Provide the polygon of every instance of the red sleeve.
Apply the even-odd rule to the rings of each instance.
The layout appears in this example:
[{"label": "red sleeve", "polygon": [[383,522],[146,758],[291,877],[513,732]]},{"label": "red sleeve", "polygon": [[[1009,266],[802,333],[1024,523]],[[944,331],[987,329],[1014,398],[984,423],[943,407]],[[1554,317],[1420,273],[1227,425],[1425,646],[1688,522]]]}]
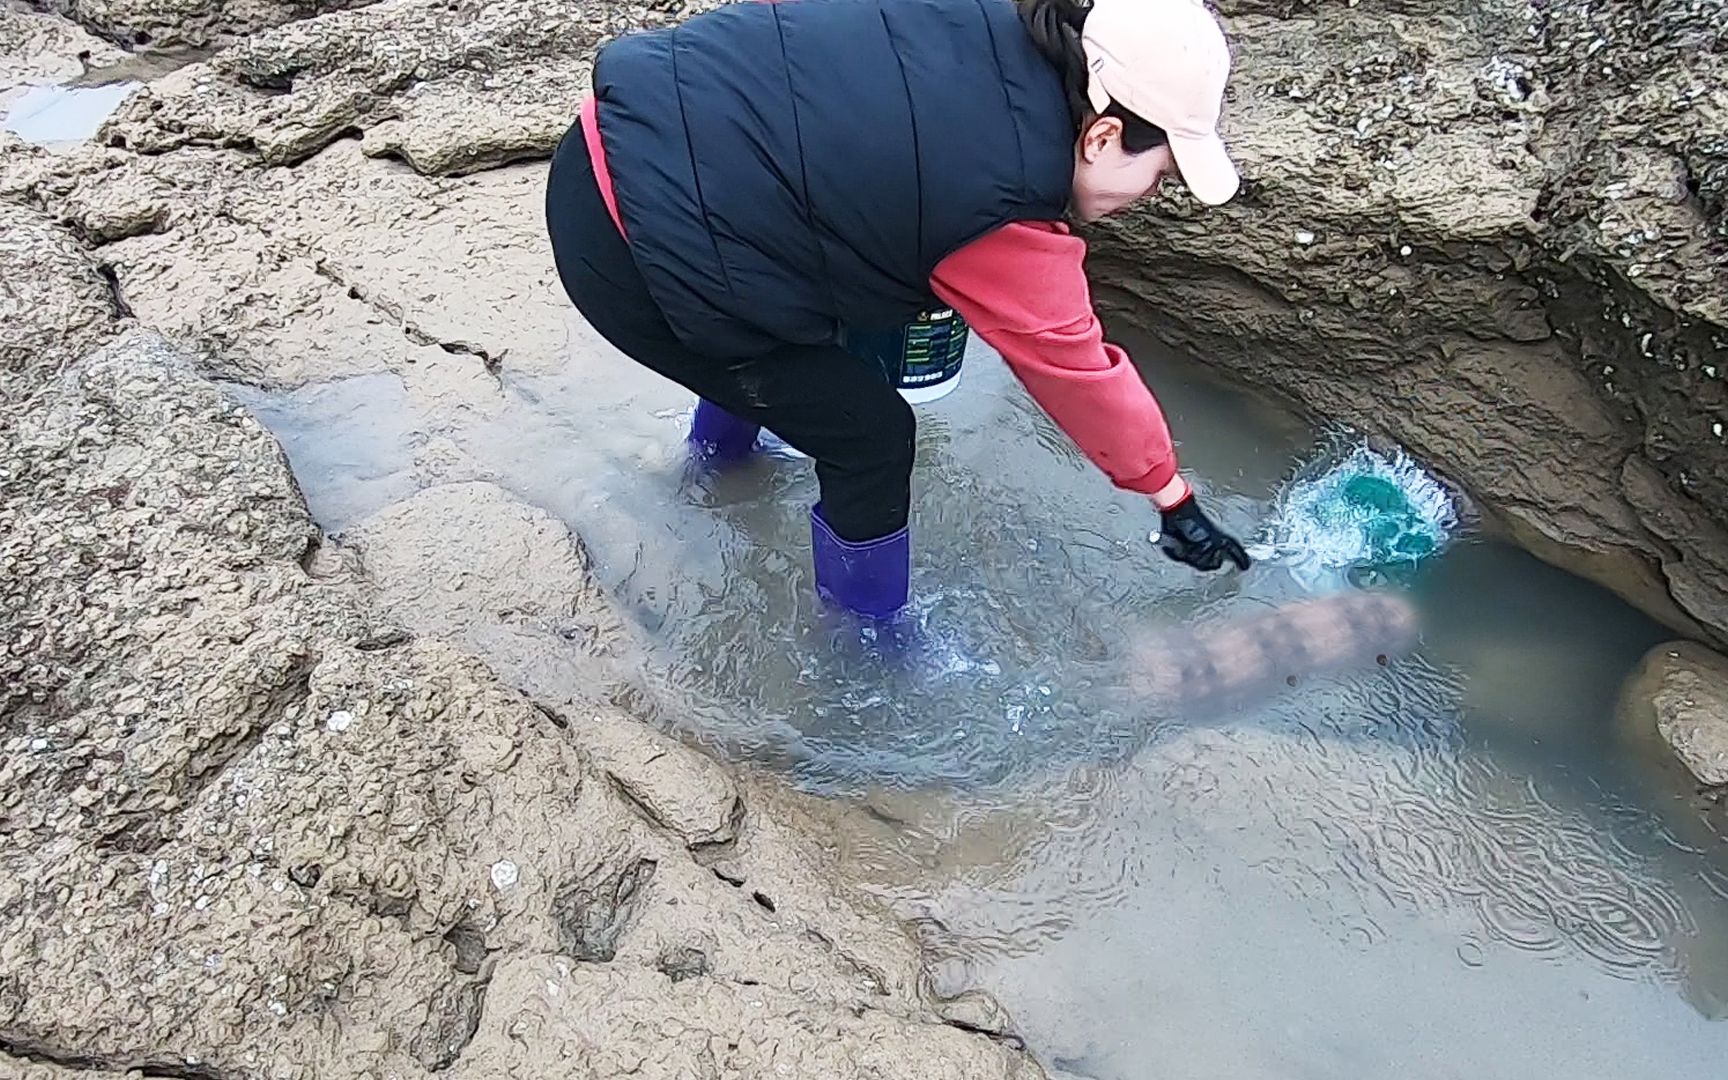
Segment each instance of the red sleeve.
[{"label": "red sleeve", "polygon": [[1084,273],[1085,243],[1060,224],[1023,222],[1003,226],[947,256],[931,275],[932,291],[1000,354],[1040,407],[1118,487],[1159,497],[1161,506],[1177,502],[1187,491],[1177,475],[1177,457],[1162,409],[1122,349],[1104,341]]}]

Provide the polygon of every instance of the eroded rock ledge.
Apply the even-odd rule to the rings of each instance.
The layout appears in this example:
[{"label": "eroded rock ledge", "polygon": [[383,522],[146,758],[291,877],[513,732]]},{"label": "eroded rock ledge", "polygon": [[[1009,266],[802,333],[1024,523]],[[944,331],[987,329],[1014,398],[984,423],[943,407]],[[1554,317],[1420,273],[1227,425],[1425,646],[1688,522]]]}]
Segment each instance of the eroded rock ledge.
[{"label": "eroded rock ledge", "polygon": [[324,13],[363,6],[376,0],[31,0],[38,8],[68,17],[103,38],[128,48],[201,47],[225,43],[251,32]]},{"label": "eroded rock ledge", "polygon": [[1114,313],[1241,376],[1291,396],[1317,415],[1396,438],[1469,488],[1533,551],[1603,582],[1674,627],[1728,643],[1728,219],[1728,43],[1719,5],[1701,0],[1566,0],[1538,5],[1512,0],[1373,0],[1305,3],[1225,2],[1239,60],[1229,121],[1249,184],[1237,205],[1207,214],[1174,197],[1098,231],[1094,275]]}]

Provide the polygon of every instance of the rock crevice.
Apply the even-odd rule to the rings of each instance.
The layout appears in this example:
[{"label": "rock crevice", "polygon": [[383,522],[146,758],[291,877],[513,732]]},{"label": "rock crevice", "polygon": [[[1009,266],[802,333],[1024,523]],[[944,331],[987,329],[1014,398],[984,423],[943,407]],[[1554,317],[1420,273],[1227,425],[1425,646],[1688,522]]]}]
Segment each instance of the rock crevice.
[{"label": "rock crevice", "polygon": [[1113,315],[1295,400],[1312,413],[1400,441],[1479,497],[1509,533],[1540,555],[1603,582],[1670,626],[1728,644],[1728,439],[1728,257],[1721,185],[1728,163],[1728,36],[1715,5],[1695,0],[1461,4],[1448,0],[1367,0],[1353,5],[1232,1],[1223,4],[1238,61],[1227,125],[1246,178],[1243,197],[1226,210],[1203,213],[1177,195],[1095,230],[1094,276]]}]

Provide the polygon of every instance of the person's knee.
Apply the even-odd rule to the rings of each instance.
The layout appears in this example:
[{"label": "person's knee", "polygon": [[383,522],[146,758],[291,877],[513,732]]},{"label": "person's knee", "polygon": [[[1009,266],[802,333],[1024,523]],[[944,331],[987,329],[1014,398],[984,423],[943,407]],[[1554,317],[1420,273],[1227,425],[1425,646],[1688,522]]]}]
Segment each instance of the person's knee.
[{"label": "person's knee", "polygon": [[912,407],[896,392],[891,405],[883,410],[877,422],[883,448],[883,465],[910,475],[915,460],[916,438],[916,422]]},{"label": "person's knee", "polygon": [[847,472],[857,475],[869,475],[879,482],[883,478],[910,473],[915,462],[916,422],[911,406],[895,391],[883,386],[884,393],[870,393],[866,400],[852,402],[842,410],[839,417],[847,430],[843,441],[844,451],[835,453],[832,463]]},{"label": "person's knee", "polygon": [[834,456],[817,460],[817,471],[822,484],[823,517],[840,537],[850,542],[870,541],[905,527],[909,511],[910,480],[914,462],[916,424],[910,407],[895,392],[891,401],[880,397],[869,401],[870,408],[860,408],[858,400],[844,413],[849,435],[837,445]]},{"label": "person's knee", "polygon": [[911,407],[895,392],[895,408],[883,410],[876,429],[880,442],[880,452],[873,464],[873,477],[868,486],[873,492],[878,526],[881,532],[890,532],[904,526],[910,511],[911,478],[915,462],[916,440],[916,423]]}]

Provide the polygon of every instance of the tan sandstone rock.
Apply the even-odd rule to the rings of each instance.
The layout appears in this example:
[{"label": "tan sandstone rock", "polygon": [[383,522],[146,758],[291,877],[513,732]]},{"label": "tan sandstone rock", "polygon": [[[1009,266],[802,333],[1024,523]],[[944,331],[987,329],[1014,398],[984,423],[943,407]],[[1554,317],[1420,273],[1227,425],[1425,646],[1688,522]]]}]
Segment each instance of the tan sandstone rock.
[{"label": "tan sandstone rock", "polygon": [[1622,690],[1621,719],[1637,732],[1656,731],[1699,783],[1713,786],[1728,785],[1728,659],[1692,642],[1673,642],[1656,647],[1645,658]]},{"label": "tan sandstone rock", "polygon": [[94,260],[47,215],[14,203],[0,200],[0,279],[6,283],[0,290],[0,393],[21,395],[50,376],[60,366],[110,337],[117,329],[121,312],[118,297]]},{"label": "tan sandstone rock", "polygon": [[[750,1075],[784,1061],[829,1077],[872,1076],[903,1056],[931,1076],[1039,1076],[1036,1065],[1005,1042],[954,1027],[924,990],[919,948],[879,905],[841,886],[828,855],[784,823],[796,814],[671,740],[572,720],[522,694],[450,643],[401,635],[391,595],[436,614],[440,602],[374,545],[380,591],[322,549],[280,450],[263,428],[155,333],[137,330],[62,368],[22,367],[34,392],[5,398],[0,477],[0,667],[5,743],[0,769],[0,1040],[42,1077],[67,1075],[58,1065],[173,1075],[354,1076],[609,1074],[623,1062],[666,1077],[711,1054],[716,1075]],[[496,595],[532,616],[568,614],[576,599],[598,597],[569,539],[519,506],[506,506],[546,587],[522,579]]]},{"label": "tan sandstone rock", "polygon": [[8,0],[0,6],[0,108],[4,107],[6,90],[20,85],[53,83],[75,78],[90,68],[120,59],[123,54],[111,45],[92,36],[75,24],[64,19],[30,9],[19,0]]},{"label": "tan sandstone rock", "polygon": [[548,156],[574,118],[577,103],[589,90],[592,50],[609,35],[670,18],[674,13],[617,4],[569,5],[543,0],[408,0],[259,32],[200,67],[167,78],[127,104],[109,130],[134,148],[156,150],[185,145],[246,145],[271,164],[297,163],[345,135],[363,134],[368,154],[399,156],[424,173],[456,176],[516,160]]},{"label": "tan sandstone rock", "polygon": [[43,5],[84,25],[102,37],[128,47],[205,46],[226,41],[250,32],[326,12],[364,5],[374,0],[47,0]]}]

